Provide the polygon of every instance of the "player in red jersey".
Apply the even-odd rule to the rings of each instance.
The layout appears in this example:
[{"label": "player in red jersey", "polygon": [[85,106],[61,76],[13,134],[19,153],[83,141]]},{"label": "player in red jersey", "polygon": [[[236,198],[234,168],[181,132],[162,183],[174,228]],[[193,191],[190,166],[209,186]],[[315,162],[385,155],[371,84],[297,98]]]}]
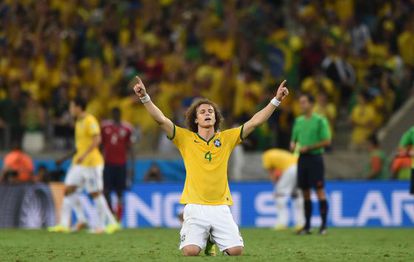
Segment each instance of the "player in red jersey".
[{"label": "player in red jersey", "polygon": [[[105,164],[104,171],[104,192],[108,202],[119,220],[122,218],[122,197],[127,185],[127,160],[129,154],[133,164],[134,156],[132,144],[133,132],[133,127],[129,123],[121,121],[121,112],[119,108],[112,108],[112,120],[103,120],[101,129],[102,131],[102,141]],[[114,191],[116,192],[118,199],[118,203],[116,209],[114,209],[111,200],[110,193]]]}]

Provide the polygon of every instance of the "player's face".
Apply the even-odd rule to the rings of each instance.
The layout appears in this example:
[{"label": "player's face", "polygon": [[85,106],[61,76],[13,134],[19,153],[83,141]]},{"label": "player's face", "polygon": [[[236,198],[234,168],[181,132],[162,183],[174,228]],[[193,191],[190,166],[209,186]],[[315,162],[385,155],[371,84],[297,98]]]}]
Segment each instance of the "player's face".
[{"label": "player's face", "polygon": [[312,109],[312,103],[310,103],[309,99],[305,96],[301,96],[299,99],[299,103],[301,110],[302,113],[305,114],[311,111]]},{"label": "player's face", "polygon": [[208,104],[201,104],[197,109],[197,115],[196,122],[200,127],[207,128],[213,127],[216,121],[215,116],[215,112],[213,106],[212,106]]}]

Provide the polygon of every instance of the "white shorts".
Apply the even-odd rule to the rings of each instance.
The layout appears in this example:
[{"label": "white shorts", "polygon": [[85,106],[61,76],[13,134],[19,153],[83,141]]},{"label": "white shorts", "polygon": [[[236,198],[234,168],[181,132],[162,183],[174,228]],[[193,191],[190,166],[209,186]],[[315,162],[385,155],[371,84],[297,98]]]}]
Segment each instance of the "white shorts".
[{"label": "white shorts", "polygon": [[280,178],[275,187],[275,194],[278,195],[290,196],[295,190],[297,186],[297,165],[293,165],[283,172],[283,173]]},{"label": "white shorts", "polygon": [[210,205],[188,204],[184,207],[184,221],[180,233],[180,249],[188,245],[196,245],[203,249],[206,247],[207,240],[210,234],[221,251],[234,247],[240,246],[244,246],[242,237],[241,236],[237,225],[233,219],[230,209],[227,205]]},{"label": "white shorts", "polygon": [[98,192],[103,190],[103,166],[92,167],[88,167],[77,165],[72,165],[67,173],[65,180],[65,185],[72,186],[76,186],[80,188],[85,189],[89,193]]}]

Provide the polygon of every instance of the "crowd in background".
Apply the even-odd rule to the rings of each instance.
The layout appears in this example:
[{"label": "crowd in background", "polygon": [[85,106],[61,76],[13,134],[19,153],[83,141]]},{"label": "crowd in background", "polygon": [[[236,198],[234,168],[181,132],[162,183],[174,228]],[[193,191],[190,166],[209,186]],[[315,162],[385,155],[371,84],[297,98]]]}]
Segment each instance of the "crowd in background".
[{"label": "crowd in background", "polygon": [[352,123],[351,148],[363,148],[370,137],[404,101],[412,93],[414,74],[414,2],[410,0],[314,0],[275,1],[259,0],[199,0],[189,1],[167,0],[136,0],[122,1],[88,0],[65,1],[57,0],[5,0],[0,3],[0,139],[7,129],[11,140],[19,140],[26,134],[52,134],[57,147],[66,148],[73,129],[68,110],[69,99],[79,95],[89,100],[88,111],[100,119],[105,119],[114,106],[121,108],[124,120],[135,125],[146,137],[147,149],[156,148],[160,137],[159,130],[128,87],[128,82],[137,74],[142,77],[152,98],[165,114],[179,124],[183,124],[183,113],[195,98],[202,96],[214,100],[222,109],[228,126],[242,123],[271,99],[280,80],[286,79],[293,94],[282,106],[280,112],[271,118],[267,124],[257,129],[245,146],[246,150],[261,150],[275,146],[287,148],[294,118],[299,112],[295,97],[302,90],[317,96],[315,111],[329,118],[334,137],[337,119]]}]

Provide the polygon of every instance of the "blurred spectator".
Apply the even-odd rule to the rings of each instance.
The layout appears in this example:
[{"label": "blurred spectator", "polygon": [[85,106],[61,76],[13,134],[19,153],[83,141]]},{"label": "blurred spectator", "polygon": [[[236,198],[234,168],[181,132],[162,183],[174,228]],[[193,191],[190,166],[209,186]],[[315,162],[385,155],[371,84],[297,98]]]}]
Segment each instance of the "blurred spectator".
[{"label": "blurred spectator", "polygon": [[321,91],[326,93],[327,99],[337,105],[339,101],[340,90],[338,90],[333,81],[325,75],[325,73],[320,69],[314,69],[313,74],[303,79],[301,86],[301,91],[306,92],[304,93],[309,93],[316,97]]},{"label": "blurred spectator", "polygon": [[[252,0],[230,1],[203,0],[183,1],[56,1],[15,0],[0,2],[0,121],[1,139],[7,132],[17,141],[22,136],[23,130],[19,111],[23,110],[22,102],[17,93],[24,90],[48,112],[53,130],[57,149],[69,148],[73,134],[67,111],[68,100],[80,93],[91,101],[87,110],[101,119],[108,118],[112,107],[120,107],[123,112],[123,118],[136,127],[148,138],[147,149],[154,149],[159,140],[159,129],[151,119],[140,113],[143,109],[131,97],[126,83],[137,73],[147,81],[152,98],[170,110],[165,110],[171,117],[180,118],[184,107],[195,97],[205,96],[217,102],[229,119],[249,118],[258,104],[263,101],[264,87],[274,84],[278,78],[286,78],[290,84],[314,95],[322,88],[338,112],[342,112],[351,94],[358,90],[377,89],[373,96],[373,107],[387,111],[377,124],[385,124],[394,109],[405,101],[413,85],[414,73],[414,5],[412,1],[402,0],[391,1],[379,0],[374,4],[363,1],[332,0],[310,1],[256,1]],[[378,81],[383,73],[388,74],[389,86],[365,81],[374,72]],[[261,130],[256,135],[257,142],[268,139],[269,131]],[[289,131],[293,119],[282,116],[285,131]],[[251,150],[256,150],[262,146],[260,142],[252,144]],[[17,86],[21,90],[5,92]]]},{"label": "blurred spectator", "polygon": [[0,101],[0,126],[3,130],[3,133],[8,132],[9,136],[7,138],[11,144],[20,143],[23,133],[23,127],[21,121],[22,110],[24,106],[23,100],[21,94],[21,88],[17,82],[14,82],[9,88],[7,97],[1,100]]},{"label": "blurred spectator", "polygon": [[14,183],[31,182],[33,177],[34,167],[31,157],[22,151],[20,143],[14,142],[13,148],[4,158],[2,174],[0,180],[1,181],[10,183]]},{"label": "blurred spectator", "polygon": [[336,117],[337,115],[336,108],[333,103],[328,100],[328,95],[322,90],[320,90],[316,97],[316,100],[314,108],[314,112],[325,117],[329,122],[331,131],[331,135],[333,136],[333,134],[335,123]]},{"label": "blurred spectator", "polygon": [[371,40],[370,32],[368,27],[366,24],[362,23],[361,17],[356,16],[352,20],[351,18],[349,24],[351,40],[352,48],[352,53],[355,55],[361,55],[361,54]]},{"label": "blurred spectator", "polygon": [[53,130],[55,141],[55,146],[59,149],[68,149],[72,147],[70,141],[74,134],[74,131],[71,117],[69,111],[69,103],[70,101],[67,86],[62,86],[55,90],[53,95],[53,99],[50,108],[50,114]]},{"label": "blurred spectator", "polygon": [[408,19],[404,25],[404,29],[398,37],[398,46],[399,52],[405,64],[414,67],[414,51],[412,47],[413,47],[414,43],[414,19],[411,15],[410,19]]},{"label": "blurred spectator", "polygon": [[38,101],[34,100],[32,96],[28,94],[26,97],[26,104],[23,110],[22,115],[22,121],[24,126],[25,132],[34,132],[39,131],[44,129],[45,125],[45,112],[44,108],[40,105]]},{"label": "blurred spectator", "polygon": [[387,169],[385,152],[380,149],[379,141],[378,140],[375,134],[371,135],[368,141],[368,148],[370,157],[370,161],[368,170],[367,179],[372,180],[376,179],[374,180],[386,179],[386,173],[387,175],[386,169],[386,167]]},{"label": "blurred spectator", "polygon": [[145,175],[143,179],[144,182],[159,182],[163,181],[163,176],[159,167],[154,161]]},{"label": "blurred spectator", "polygon": [[399,149],[399,151],[392,161],[391,166],[391,175],[393,179],[404,180],[409,180],[411,175],[411,171],[412,163],[411,157],[406,153],[406,150]]},{"label": "blurred spectator", "polygon": [[47,168],[46,165],[40,164],[42,165],[39,165],[36,171],[36,173],[33,178],[33,181],[36,182],[41,182],[46,183],[50,181],[49,177],[48,173],[49,173]]},{"label": "blurred spectator", "polygon": [[26,103],[23,109],[22,114],[22,121],[24,129],[23,140],[23,148],[26,152],[33,153],[37,153],[43,150],[45,146],[45,141],[44,132],[46,120],[46,113],[43,107],[35,100],[28,94],[26,97]]},{"label": "blurred spectator", "polygon": [[356,77],[354,69],[350,63],[346,59],[347,54],[347,50],[344,44],[339,44],[337,53],[333,51],[327,56],[326,56],[322,62],[322,67],[326,74],[335,84],[340,90],[342,97],[345,102],[349,98],[351,94],[356,81]]},{"label": "blurred spectator", "polygon": [[359,93],[357,96],[357,103],[352,110],[350,120],[353,126],[351,142],[351,148],[358,150],[366,148],[366,143],[369,137],[371,136],[375,129],[375,117],[376,113],[374,107],[370,104],[368,100],[369,98],[368,94],[364,93]]}]

